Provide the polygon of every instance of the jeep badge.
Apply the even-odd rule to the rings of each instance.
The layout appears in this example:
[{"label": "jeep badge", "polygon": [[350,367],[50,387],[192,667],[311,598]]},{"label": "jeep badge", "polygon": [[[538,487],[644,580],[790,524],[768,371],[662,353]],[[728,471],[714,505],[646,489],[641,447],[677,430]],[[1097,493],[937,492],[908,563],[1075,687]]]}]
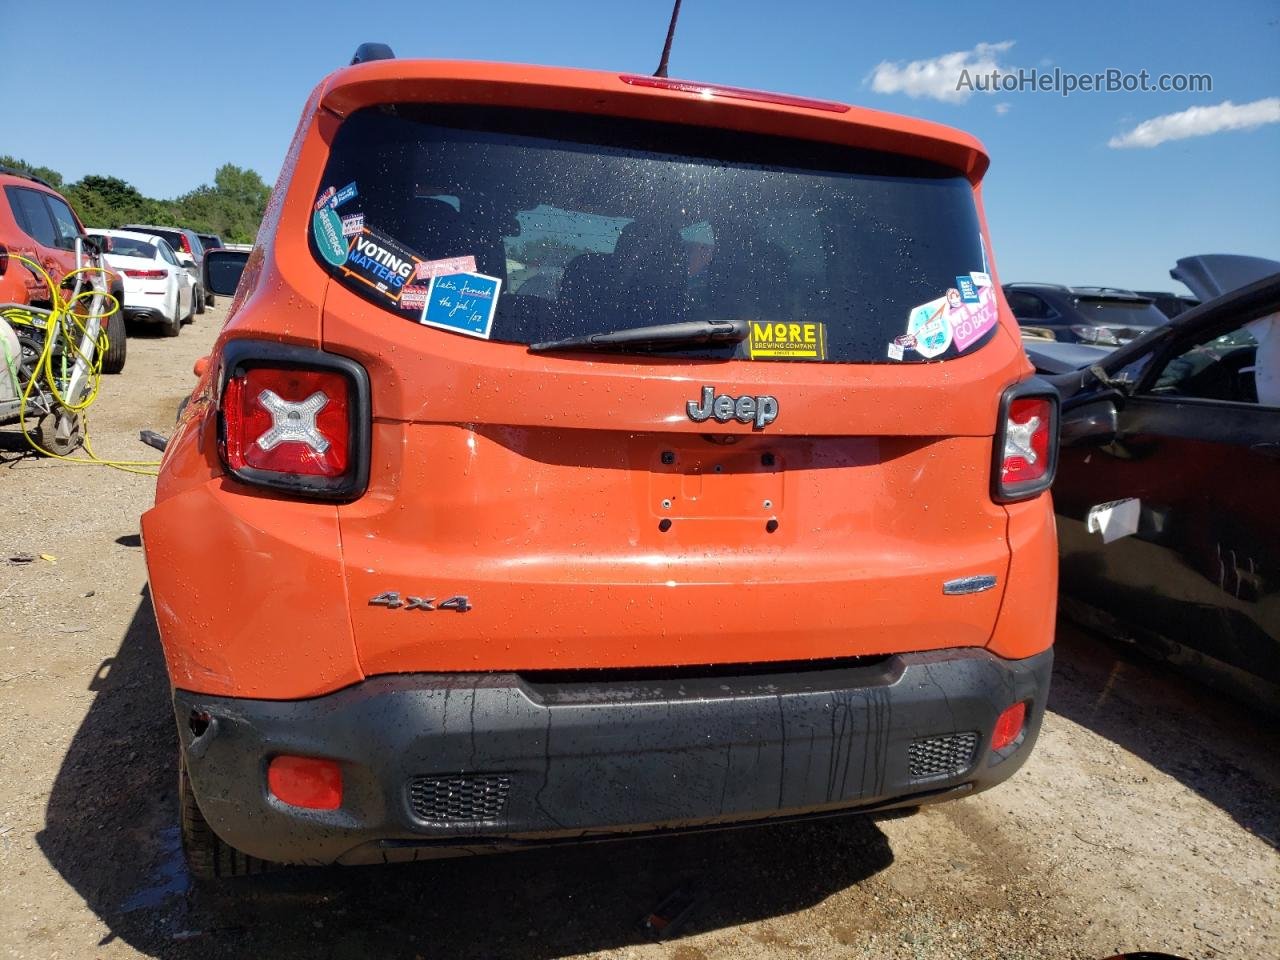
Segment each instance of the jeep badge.
[{"label": "jeep badge", "polygon": [[744,423],[753,423],[753,428],[759,430],[776,419],[779,408],[776,398],[768,395],[735,397],[726,394],[716,395],[713,386],[703,386],[700,401],[688,401],[686,407],[688,417],[695,423],[701,423],[713,417],[717,422],[726,423],[734,419]]}]

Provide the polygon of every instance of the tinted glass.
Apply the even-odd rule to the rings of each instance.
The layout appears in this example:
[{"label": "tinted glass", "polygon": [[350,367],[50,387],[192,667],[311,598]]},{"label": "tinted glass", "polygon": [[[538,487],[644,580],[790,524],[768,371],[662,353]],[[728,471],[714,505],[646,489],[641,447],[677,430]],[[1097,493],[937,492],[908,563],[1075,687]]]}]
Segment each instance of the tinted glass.
[{"label": "tinted glass", "polygon": [[1075,301],[1077,309],[1090,325],[1110,325],[1134,327],[1153,327],[1161,325],[1168,320],[1151,302],[1080,298]]},{"label": "tinted glass", "polygon": [[[415,261],[474,257],[474,271],[502,281],[490,338],[523,343],[685,320],[739,318],[776,325],[823,324],[828,361],[884,361],[889,342],[906,333],[912,308],[951,309],[958,278],[985,266],[971,185],[956,171],[908,158],[830,145],[706,129],[544,112],[412,105],[371,108],[353,114],[337,132],[317,201],[320,208],[310,235],[314,254],[339,282],[396,316],[417,320],[428,280],[416,278]],[[381,260],[376,265],[355,249],[360,238],[380,244]],[[746,345],[704,348],[701,352],[724,357]],[[959,349],[948,333],[948,346],[929,359],[953,357]],[[969,350],[991,339],[989,330],[963,343]]]},{"label": "tinted glass", "polygon": [[9,186],[5,190],[16,218],[23,231],[43,246],[52,247],[57,246],[58,233],[42,193],[25,188]]},{"label": "tinted glass", "polygon": [[60,241],[59,245],[68,249],[74,248],[74,241],[81,233],[81,228],[75,216],[68,205],[59,198],[46,194],[44,198],[48,204],[58,232]]},{"label": "tinted glass", "polygon": [[157,245],[161,258],[172,265],[179,265],[179,262],[169,244],[164,239],[158,239]]},{"label": "tinted glass", "polygon": [[158,252],[156,246],[147,242],[132,238],[114,236],[109,239],[110,247],[109,253],[112,255],[129,256],[147,259],[155,259]]},{"label": "tinted glass", "polygon": [[215,236],[199,234],[198,237],[204,250],[221,249],[223,245],[220,239]]}]

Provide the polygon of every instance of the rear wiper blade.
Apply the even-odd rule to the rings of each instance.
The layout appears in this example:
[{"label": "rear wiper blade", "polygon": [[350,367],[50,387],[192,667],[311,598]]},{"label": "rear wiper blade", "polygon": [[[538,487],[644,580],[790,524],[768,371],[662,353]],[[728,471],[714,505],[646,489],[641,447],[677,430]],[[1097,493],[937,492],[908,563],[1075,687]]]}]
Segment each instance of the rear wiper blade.
[{"label": "rear wiper blade", "polygon": [[582,335],[559,340],[534,343],[528,347],[529,352],[546,352],[571,349],[608,351],[616,349],[677,347],[685,344],[734,343],[745,341],[749,332],[748,321],[740,319],[730,320],[687,321],[634,328],[610,332]]}]

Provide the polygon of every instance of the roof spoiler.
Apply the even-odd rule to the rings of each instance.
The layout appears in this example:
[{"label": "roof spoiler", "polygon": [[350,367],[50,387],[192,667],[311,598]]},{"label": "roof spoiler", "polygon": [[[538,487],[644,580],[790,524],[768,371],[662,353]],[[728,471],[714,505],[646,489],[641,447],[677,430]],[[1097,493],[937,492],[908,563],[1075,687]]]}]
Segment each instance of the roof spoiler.
[{"label": "roof spoiler", "polygon": [[350,62],[351,65],[380,60],[395,60],[395,54],[387,43],[365,42],[358,46]]}]

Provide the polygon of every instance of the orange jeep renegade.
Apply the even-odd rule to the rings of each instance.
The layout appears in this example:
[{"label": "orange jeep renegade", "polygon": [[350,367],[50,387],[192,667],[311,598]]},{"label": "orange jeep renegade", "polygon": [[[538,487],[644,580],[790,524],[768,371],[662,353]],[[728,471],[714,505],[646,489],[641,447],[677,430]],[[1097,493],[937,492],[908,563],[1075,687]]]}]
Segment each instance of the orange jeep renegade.
[{"label": "orange jeep renegade", "polygon": [[987,156],[972,137],[934,124],[825,101],[653,77],[494,64],[394,60],[383,46],[323,80],[307,103],[227,321],[169,446],[143,536],[180,736],[183,832],[194,874],[245,873],[259,862],[362,863],[910,806],[974,794],[1009,778],[1033,748],[1047,699],[1055,612],[1056,548],[1049,492],[1057,446],[1057,399],[1034,378],[996,279],[980,199]]}]

